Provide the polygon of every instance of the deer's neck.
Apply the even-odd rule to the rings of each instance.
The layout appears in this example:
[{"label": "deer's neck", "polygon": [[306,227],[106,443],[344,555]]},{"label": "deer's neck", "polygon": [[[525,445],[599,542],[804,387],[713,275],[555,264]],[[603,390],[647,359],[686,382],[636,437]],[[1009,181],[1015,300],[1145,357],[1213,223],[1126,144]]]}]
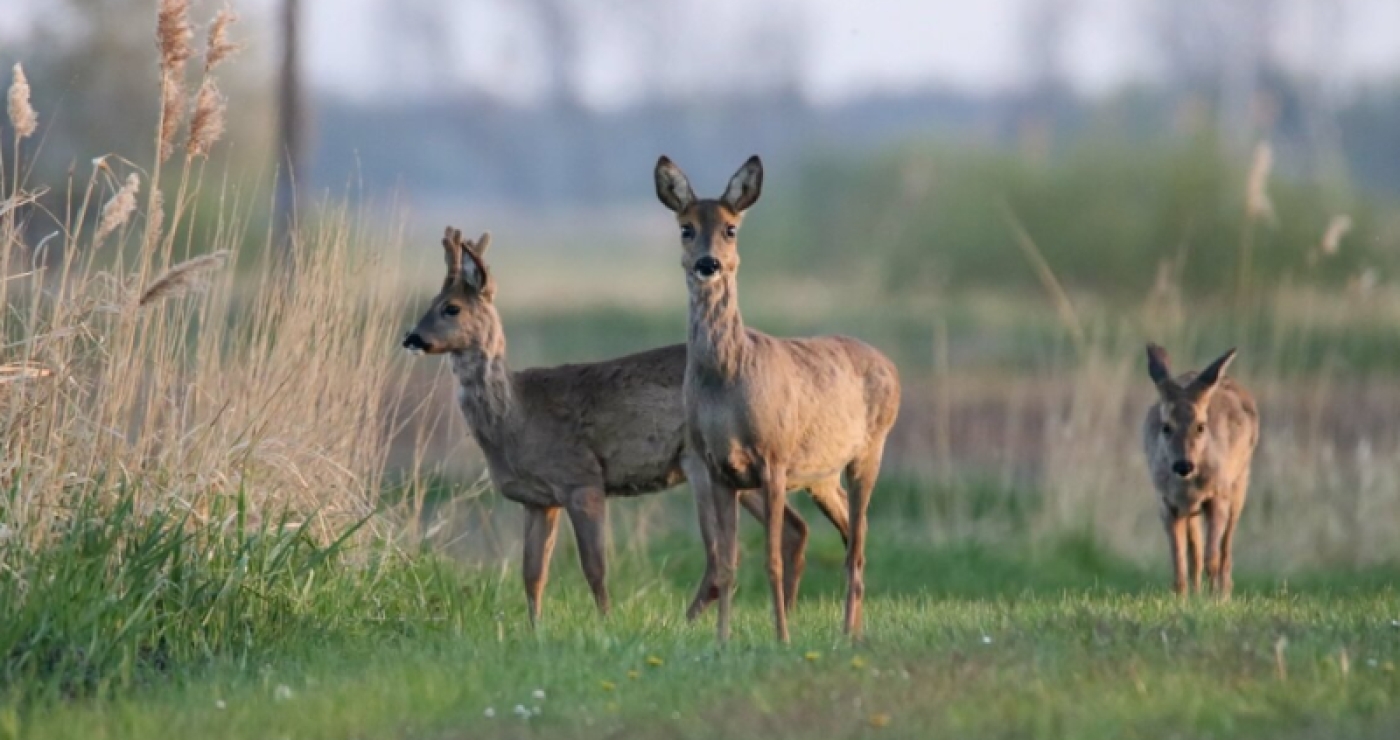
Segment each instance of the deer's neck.
[{"label": "deer's neck", "polygon": [[750,350],[750,341],[739,310],[736,277],[732,273],[706,283],[692,282],[690,289],[689,335],[687,352],[690,365],[704,379],[726,382],[735,380],[741,373]]},{"label": "deer's neck", "polygon": [[501,442],[510,431],[516,419],[516,405],[513,378],[506,360],[504,338],[500,338],[484,349],[474,349],[455,352],[451,355],[452,370],[457,382],[457,401],[479,444],[486,445]]}]

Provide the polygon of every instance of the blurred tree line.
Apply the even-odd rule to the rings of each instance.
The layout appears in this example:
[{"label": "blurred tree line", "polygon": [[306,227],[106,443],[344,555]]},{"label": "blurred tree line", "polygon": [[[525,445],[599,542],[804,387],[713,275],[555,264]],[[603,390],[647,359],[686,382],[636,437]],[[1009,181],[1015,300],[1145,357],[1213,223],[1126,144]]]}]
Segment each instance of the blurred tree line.
[{"label": "blurred tree line", "polygon": [[[419,195],[540,207],[649,200],[649,171],[661,151],[681,161],[696,181],[717,189],[743,156],[762,152],[773,174],[766,199],[776,203],[774,264],[814,253],[833,271],[880,266],[889,286],[998,278],[1008,238],[999,203],[1013,207],[1062,269],[1089,284],[1135,291],[1150,282],[1161,256],[1186,243],[1193,254],[1178,266],[1195,285],[1212,285],[1203,256],[1236,249],[1244,174],[1255,142],[1272,142],[1280,216],[1278,230],[1261,232],[1260,269],[1281,274],[1293,269],[1339,281],[1368,265],[1389,266],[1383,252],[1395,245],[1394,227],[1383,217],[1400,188],[1400,82],[1346,92],[1326,56],[1349,5],[1309,4],[1304,64],[1284,54],[1283,0],[1138,0],[1133,7],[1161,74],[1103,98],[1076,95],[1065,70],[1075,19],[1088,6],[1076,0],[1024,0],[1020,32],[1022,86],[994,92],[935,90],[862,96],[819,107],[803,94],[803,80],[811,61],[800,3],[770,0],[769,12],[744,14],[716,40],[680,31],[709,20],[704,2],[531,0],[503,5],[524,30],[519,38],[493,40],[462,26],[461,6],[437,0],[379,0],[373,55],[396,85],[394,94],[343,98],[309,89],[304,100],[307,155],[300,180],[340,192],[347,179]],[[157,106],[152,24],[154,0],[47,0],[22,39],[5,42],[0,62],[24,59],[45,125],[43,168],[52,175],[107,151],[148,162]],[[227,80],[235,164],[267,173],[276,162],[277,13],[252,45]],[[503,95],[499,85],[461,72],[461,50],[488,44],[508,48],[540,72],[539,93],[529,100]],[[600,52],[625,58],[633,102],[604,108],[589,98],[585,69]],[[1307,262],[1330,216],[1343,213],[1353,216],[1352,248],[1333,261]],[[854,241],[889,258],[873,261],[844,247]],[[194,17],[208,17],[217,0],[200,0]]]}]

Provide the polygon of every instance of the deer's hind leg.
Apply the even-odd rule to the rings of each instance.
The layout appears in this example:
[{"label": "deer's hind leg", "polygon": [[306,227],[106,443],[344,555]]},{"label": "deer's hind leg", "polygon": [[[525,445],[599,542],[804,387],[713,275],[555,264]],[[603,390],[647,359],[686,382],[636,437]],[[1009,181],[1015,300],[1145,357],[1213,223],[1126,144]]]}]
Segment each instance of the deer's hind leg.
[{"label": "deer's hind leg", "polygon": [[[795,602],[805,568],[805,553],[809,537],[809,528],[806,522],[794,508],[784,502],[783,509],[783,526],[781,547],[783,568],[783,600],[786,608],[791,609]],[[768,507],[768,502],[760,492],[755,490],[739,491],[739,503],[759,522],[766,526]]]},{"label": "deer's hind leg", "polygon": [[606,616],[610,610],[610,601],[606,586],[606,546],[605,539],[606,517],[606,497],[602,486],[587,486],[576,489],[570,493],[565,507],[574,530],[581,566],[600,613]]},{"label": "deer's hind leg", "polygon": [[848,587],[843,626],[845,633],[854,639],[860,637],[863,625],[863,599],[865,588],[863,577],[865,562],[865,547],[868,507],[873,489],[879,474],[883,454],[884,440],[883,436],[868,448],[863,455],[850,463],[846,470],[849,482],[848,497],[849,535],[846,564]]},{"label": "deer's hind leg", "polygon": [[848,495],[841,483],[839,474],[827,480],[814,485],[809,489],[809,493],[820,510],[839,532],[844,544],[849,544],[850,534],[848,503]]},{"label": "deer's hind leg", "polygon": [[766,533],[766,563],[770,586],[776,637],[780,643],[789,643],[785,596],[785,586],[782,537],[783,533],[786,505],[786,470],[782,465],[769,461],[764,469],[763,482],[763,494],[767,506],[765,527]]}]

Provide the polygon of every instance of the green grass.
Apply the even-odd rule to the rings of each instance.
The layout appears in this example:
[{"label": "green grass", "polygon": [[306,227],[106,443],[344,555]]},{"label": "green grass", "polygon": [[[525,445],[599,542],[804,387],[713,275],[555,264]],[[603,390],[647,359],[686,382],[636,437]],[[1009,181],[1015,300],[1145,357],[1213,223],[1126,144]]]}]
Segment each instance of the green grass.
[{"label": "green grass", "polygon": [[[594,615],[566,537],[560,546],[541,630],[528,630],[515,567],[380,569],[381,583],[345,602],[343,588],[328,586],[326,600],[339,614],[312,612],[327,625],[294,629],[272,643],[231,649],[148,676],[152,679],[69,699],[47,692],[0,701],[0,737],[155,737],[263,738],[418,737],[1103,737],[1383,737],[1400,724],[1400,596],[1393,587],[1395,571],[1300,575],[1284,581],[1265,573],[1240,574],[1236,600],[1179,602],[1164,592],[1164,568],[1138,569],[1080,540],[1030,550],[962,544],[936,547],[876,537],[870,551],[867,641],[855,647],[839,636],[841,543],[824,529],[816,535],[790,647],[773,644],[762,576],[752,564],[756,540],[747,542],[734,642],[717,650],[710,617],[688,625],[681,614],[701,564],[690,539],[680,535],[650,544],[647,557],[619,557],[611,578],[616,610],[606,621]],[[327,569],[329,584],[353,577],[357,567],[344,562]],[[432,605],[412,595],[450,592],[460,595]],[[527,720],[513,714],[516,705],[541,711]]]}]

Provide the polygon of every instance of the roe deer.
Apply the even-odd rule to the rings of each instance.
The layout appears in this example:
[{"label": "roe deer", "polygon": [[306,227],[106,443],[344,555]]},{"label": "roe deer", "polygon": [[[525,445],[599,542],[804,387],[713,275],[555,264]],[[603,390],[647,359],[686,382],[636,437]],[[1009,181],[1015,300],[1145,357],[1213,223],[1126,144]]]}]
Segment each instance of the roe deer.
[{"label": "roe deer", "polygon": [[[1159,498],[1161,518],[1169,540],[1175,592],[1183,596],[1188,591],[1188,556],[1192,589],[1200,592],[1202,561],[1214,593],[1228,599],[1232,588],[1232,540],[1248,491],[1251,460],[1259,438],[1259,415],[1252,394],[1224,374],[1236,354],[1232,348],[1200,372],[1188,372],[1173,379],[1166,352],[1159,345],[1147,345],[1148,373],[1158,392],[1158,400],[1150,406],[1143,425],[1143,440],[1149,471]],[[1206,537],[1203,551],[1198,516],[1206,521]]]},{"label": "roe deer", "polygon": [[763,165],[754,155],[736,172],[721,199],[697,199],[684,173],[664,155],[653,172],[660,201],[675,214],[681,230],[682,261],[689,293],[689,326],[684,391],[688,443],[704,465],[707,476],[690,478],[703,516],[712,517],[713,542],[705,543],[712,565],[697,597],[698,606],[713,598],[719,599],[718,638],[728,639],[733,586],[738,563],[736,492],[761,488],[767,503],[767,569],[771,587],[775,628],[779,641],[789,640],[783,589],[785,566],[781,557],[782,521],[772,513],[782,508],[787,490],[825,480],[844,471],[848,478],[849,535],[846,562],[848,585],[844,621],[845,633],[858,637],[862,624],[863,576],[867,505],[879,471],[886,438],[896,419],[901,386],[895,365],[880,352],[854,339],[839,336],[782,340],[745,327],[739,310],[736,273],[738,268],[737,233],[743,213],[760,197]]},{"label": "roe deer", "polygon": [[[485,233],[474,243],[462,239],[461,232],[449,227],[442,241],[448,270],[443,288],[402,345],[411,351],[450,355],[460,408],[485,458],[493,482],[503,496],[526,507],[523,568],[531,624],[538,620],[561,508],[567,513],[574,529],[582,567],[600,612],[608,613],[604,548],[605,498],[657,492],[677,485],[690,465],[684,460],[684,417],[681,395],[686,351],[684,345],[672,345],[603,362],[511,372],[507,367],[504,331],[494,305],[495,285],[484,257],[491,238]],[[794,603],[804,563],[807,526],[795,509],[783,508],[783,558],[794,574],[784,586],[788,604]],[[811,490],[822,511],[846,537],[845,499],[837,480]],[[743,502],[755,516],[766,520],[766,502],[755,494]]]}]

